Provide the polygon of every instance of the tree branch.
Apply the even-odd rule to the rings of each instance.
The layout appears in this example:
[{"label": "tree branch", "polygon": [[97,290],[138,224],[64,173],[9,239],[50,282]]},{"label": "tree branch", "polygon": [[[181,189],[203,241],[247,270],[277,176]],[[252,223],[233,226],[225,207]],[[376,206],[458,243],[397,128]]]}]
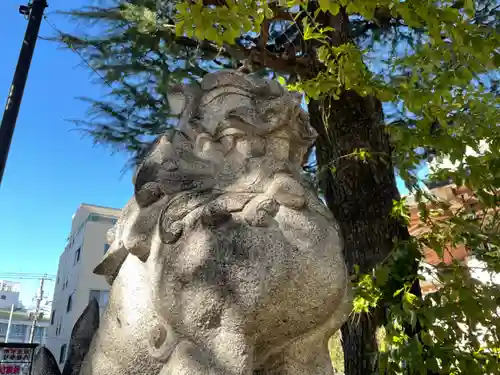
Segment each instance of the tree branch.
[{"label": "tree branch", "polygon": [[310,65],[310,59],[303,57],[298,58],[294,56],[288,56],[284,53],[278,54],[273,53],[266,50],[261,50],[259,46],[251,48],[245,48],[239,45],[227,45],[219,47],[205,40],[200,42],[187,37],[177,37],[173,40],[177,45],[193,48],[198,48],[202,51],[210,55],[216,55],[228,58],[232,58],[241,61],[247,59],[252,66],[259,67],[265,66],[273,70],[289,74],[294,73],[299,73],[307,70]]}]

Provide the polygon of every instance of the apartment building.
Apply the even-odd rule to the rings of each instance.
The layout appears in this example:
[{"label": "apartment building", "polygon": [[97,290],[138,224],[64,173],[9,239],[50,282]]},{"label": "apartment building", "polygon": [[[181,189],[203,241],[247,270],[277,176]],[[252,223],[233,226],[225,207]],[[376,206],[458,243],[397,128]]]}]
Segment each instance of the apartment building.
[{"label": "apartment building", "polygon": [[0,280],[0,309],[10,309],[13,304],[15,308],[21,307],[20,300],[20,288],[21,286],[19,282],[15,282],[6,280]]},{"label": "apartment building", "polygon": [[47,334],[46,346],[53,354],[61,368],[64,364],[72,328],[92,297],[96,298],[102,313],[108,302],[109,286],[104,277],[93,274],[93,269],[102,259],[109,247],[106,240],[106,235],[109,229],[113,227],[119,216],[121,210],[86,204],[82,204],[73,216],[71,230],[66,247],[60,257],[52,304],[50,323]]},{"label": "apartment building", "polygon": [[[34,309],[25,309],[20,300],[20,290],[21,286],[19,282],[0,280],[0,343],[4,342],[17,343],[28,343],[30,338],[31,328],[34,316]],[[33,343],[45,344],[46,332],[49,322],[48,315],[41,311],[39,315],[33,338]]]},{"label": "apartment building", "polygon": [[[29,343],[33,316],[29,311],[23,310],[17,310],[13,312],[9,330],[10,309],[0,309],[0,343],[6,342],[13,343]],[[42,314],[37,321],[33,338],[33,343],[37,343],[42,345],[46,345],[46,337],[47,329],[49,326],[49,317]]]}]

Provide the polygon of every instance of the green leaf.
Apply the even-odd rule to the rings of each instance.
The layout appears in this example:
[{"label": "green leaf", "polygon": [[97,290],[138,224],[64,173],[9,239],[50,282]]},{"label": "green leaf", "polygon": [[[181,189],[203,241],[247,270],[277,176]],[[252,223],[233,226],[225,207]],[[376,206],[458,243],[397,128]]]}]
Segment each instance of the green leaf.
[{"label": "green leaf", "polygon": [[443,342],[446,338],[446,332],[443,327],[438,326],[434,326],[433,329],[433,331],[437,339],[441,342]]},{"label": "green leaf", "polygon": [[473,17],[475,13],[475,4],[474,0],[464,0],[464,10],[466,14],[470,17]]},{"label": "green leaf", "polygon": [[389,276],[390,268],[386,266],[381,266],[376,269],[375,274],[376,283],[379,287],[383,286],[388,282],[389,278]]},{"label": "green leaf", "polygon": [[417,296],[409,292],[405,292],[403,297],[404,301],[410,305],[414,305],[417,299]]},{"label": "green leaf", "polygon": [[424,331],[422,332],[421,332],[420,336],[423,344],[427,346],[432,346],[433,344],[432,338],[429,334],[428,332]]},{"label": "green leaf", "polygon": [[355,2],[350,2],[347,6],[346,8],[346,12],[349,14],[353,14],[358,12],[358,9],[357,4],[353,3]]},{"label": "green leaf", "polygon": [[322,11],[331,13],[333,15],[337,15],[340,10],[340,5],[337,1],[329,0],[319,0],[319,7]]},{"label": "green leaf", "polygon": [[328,11],[330,6],[331,1],[329,0],[319,0],[319,6],[322,11]]},{"label": "green leaf", "polygon": [[405,287],[404,287],[400,289],[399,289],[395,292],[393,293],[393,297],[399,296],[398,295],[405,290]]},{"label": "green leaf", "polygon": [[266,6],[265,9],[265,17],[268,19],[272,19],[274,17],[274,13],[272,9],[270,7]]},{"label": "green leaf", "polygon": [[456,76],[460,79],[466,82],[466,83],[470,82],[471,79],[472,81],[473,76],[472,74],[468,68],[464,66],[460,66],[457,70],[456,72]]}]

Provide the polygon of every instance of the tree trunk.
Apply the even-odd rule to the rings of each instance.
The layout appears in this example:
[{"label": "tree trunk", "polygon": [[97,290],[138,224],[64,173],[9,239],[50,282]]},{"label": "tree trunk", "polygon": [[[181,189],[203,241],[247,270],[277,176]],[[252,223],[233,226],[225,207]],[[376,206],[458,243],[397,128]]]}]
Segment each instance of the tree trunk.
[{"label": "tree trunk", "polygon": [[[321,102],[312,100],[309,104],[309,113],[319,135],[316,145],[317,159],[320,170],[320,179],[327,204],[339,223],[344,240],[344,254],[350,273],[354,271],[354,265],[358,265],[363,274],[385,259],[394,247],[393,239],[409,234],[407,228],[398,220],[390,216],[394,200],[399,197],[392,165],[390,161],[390,147],[387,135],[384,130],[381,103],[373,97],[363,97],[352,91],[344,91],[338,100],[328,97]],[[383,323],[383,313],[379,311],[369,315],[363,314],[354,317],[342,327],[342,337],[346,375],[368,374],[376,372],[376,360],[377,346],[375,336],[376,328]],[[362,160],[352,154],[357,149],[365,149],[370,155],[367,160]],[[324,119],[328,119],[328,123],[324,123]]]},{"label": "tree trunk", "polygon": [[[361,273],[366,273],[389,256],[395,245],[395,240],[405,240],[409,238],[408,228],[402,220],[391,216],[393,201],[400,198],[391,159],[391,145],[384,127],[382,106],[380,101],[372,96],[363,97],[354,91],[344,90],[336,101],[331,95],[318,100],[311,100],[308,107],[311,123],[319,134],[316,144],[316,152],[321,184],[324,192],[326,202],[339,224],[344,240],[344,254],[349,271],[352,275],[355,265],[359,266]],[[342,343],[344,351],[345,375],[365,375],[378,373],[376,331],[386,320],[386,306],[382,304],[376,311],[355,316],[342,327]],[[349,31],[349,19],[343,7],[336,16],[319,12],[317,19],[320,27],[333,27],[329,35],[330,43],[335,47],[352,41]],[[415,275],[419,266],[415,260],[401,266],[406,275]],[[390,290],[397,290],[400,285],[397,275],[391,275],[388,296],[392,297]],[[410,326],[404,328],[410,337],[419,332],[420,328],[418,324],[414,329]],[[412,292],[421,297],[420,286],[417,280],[412,287]],[[316,14],[318,4],[310,1],[308,11],[312,14]],[[360,158],[355,153],[360,150],[366,150],[367,158]],[[313,66],[310,73],[313,78],[319,73],[319,69]],[[315,47],[314,42],[309,42],[309,50],[313,51]]]},{"label": "tree trunk", "polygon": [[[319,178],[326,202],[339,224],[344,240],[344,255],[350,274],[354,273],[354,266],[358,265],[361,273],[366,273],[389,256],[397,240],[404,241],[410,238],[407,224],[400,219],[392,216],[393,201],[400,199],[391,158],[391,145],[385,129],[381,102],[373,96],[363,97],[352,90],[344,90],[338,99],[328,96],[309,102],[308,108],[311,124],[319,134],[316,145]],[[393,273],[385,290],[386,298],[377,310],[354,316],[341,328],[344,354],[345,375],[366,375],[378,373],[376,329],[387,322],[386,306],[398,301],[391,295],[401,287],[402,279],[418,273],[418,250],[408,250],[412,254],[397,262],[398,275]],[[319,12],[317,19],[320,27],[332,27],[333,31],[329,33],[330,43],[335,47],[352,41],[349,32],[349,17],[342,7],[336,16]],[[419,321],[415,326],[405,325],[405,332],[411,337],[420,333],[421,327]],[[410,291],[420,299],[421,293],[419,281],[415,280]],[[316,14],[318,3],[309,2],[309,14]],[[321,71],[313,64],[310,74],[314,77]],[[316,47],[313,40],[307,47],[311,52]],[[366,150],[365,158],[359,158],[359,150]]]},{"label": "tree trunk", "polygon": [[[311,100],[308,107],[311,123],[319,133],[316,145],[316,153],[320,183],[328,206],[338,222],[344,239],[344,254],[349,271],[352,275],[356,264],[362,273],[366,273],[386,259],[394,248],[396,240],[404,241],[410,238],[407,225],[399,218],[392,216],[393,200],[400,199],[391,158],[391,146],[384,126],[382,106],[379,100],[371,96],[363,97],[353,91],[344,91],[337,100],[331,97],[326,97],[320,101]],[[391,273],[389,283],[386,289],[386,298],[377,311],[355,316],[342,327],[342,343],[344,351],[345,375],[364,375],[378,373],[376,357],[378,349],[375,335],[377,328],[386,323],[386,308],[388,303],[397,303],[400,297],[392,298],[393,293],[401,287],[405,278],[417,275],[419,250],[409,248],[407,257],[399,260],[395,271]],[[422,328],[418,320],[414,328],[408,323],[404,328],[409,337],[420,334]],[[422,296],[419,281],[415,279],[410,291],[419,298]],[[356,150],[366,150],[367,155],[365,159],[358,157]]]}]

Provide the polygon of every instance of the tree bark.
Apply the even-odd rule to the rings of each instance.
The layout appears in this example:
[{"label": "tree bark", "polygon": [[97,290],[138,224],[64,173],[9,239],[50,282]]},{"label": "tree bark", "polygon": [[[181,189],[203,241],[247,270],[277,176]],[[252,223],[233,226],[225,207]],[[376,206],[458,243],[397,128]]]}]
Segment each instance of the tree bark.
[{"label": "tree bark", "polygon": [[[363,97],[353,91],[344,90],[337,100],[328,95],[321,100],[311,100],[308,106],[311,124],[319,134],[316,144],[316,152],[321,186],[323,190],[326,202],[339,224],[344,240],[344,255],[350,274],[354,273],[354,265],[360,266],[360,272],[365,273],[386,258],[394,247],[394,239],[408,234],[408,229],[398,220],[391,217],[393,199],[399,198],[394,172],[391,162],[391,149],[388,137],[384,130],[382,105],[379,100],[371,96]],[[384,312],[382,306],[376,311],[355,316],[343,325],[341,330],[346,375],[365,375],[377,373],[377,352],[376,329],[384,323]],[[336,46],[351,42],[349,19],[344,8],[336,15],[319,13],[317,20],[323,27],[330,26],[333,30],[329,36],[331,45]],[[368,159],[363,160],[354,155],[356,150],[365,150],[369,153]],[[310,3],[309,13],[314,14],[317,4]],[[311,76],[316,76],[320,71],[313,71]],[[310,45],[310,50],[316,46]]]},{"label": "tree bark", "polygon": [[[355,265],[359,266],[361,273],[367,273],[375,266],[384,261],[395,247],[395,241],[409,239],[408,227],[401,219],[392,216],[393,201],[400,199],[391,158],[391,145],[384,126],[382,105],[378,99],[372,96],[363,97],[354,91],[344,90],[338,99],[328,96],[318,100],[310,100],[308,107],[311,124],[319,134],[316,144],[316,151],[320,183],[323,190],[326,202],[339,224],[344,240],[344,254],[349,271],[353,274]],[[387,322],[385,300],[378,309],[367,314],[357,315],[344,324],[341,330],[346,375],[365,375],[378,373],[376,332],[377,328]],[[323,27],[330,26],[335,29],[330,36],[331,43],[336,46],[349,42],[349,19],[342,8],[338,15],[334,16],[324,14],[317,17]],[[395,302],[391,294],[401,286],[401,279],[409,275],[417,275],[418,263],[409,254],[411,261],[397,266],[401,275],[392,275],[386,292],[391,302]],[[406,326],[405,331],[411,337],[421,331],[418,321],[416,327]],[[420,285],[417,279],[412,286],[411,292],[421,297]],[[365,149],[367,158],[359,158],[356,152]],[[315,70],[313,77],[319,72]]]},{"label": "tree bark", "polygon": [[[338,100],[328,97],[321,102],[312,100],[309,104],[311,122],[319,133],[316,148],[321,183],[327,204],[339,223],[344,240],[344,254],[350,273],[354,272],[354,265],[358,265],[362,273],[367,272],[387,257],[394,247],[394,239],[408,233],[407,228],[398,220],[390,216],[394,200],[399,197],[392,165],[390,161],[390,146],[388,138],[384,130],[381,103],[374,97],[363,97],[352,91],[344,91]],[[346,375],[364,375],[376,372],[377,365],[376,361],[377,347],[375,336],[377,327],[383,324],[383,312],[379,310],[372,313],[355,316],[342,327],[342,338]],[[365,149],[371,156],[366,160],[362,160],[351,154],[357,149]]]}]

